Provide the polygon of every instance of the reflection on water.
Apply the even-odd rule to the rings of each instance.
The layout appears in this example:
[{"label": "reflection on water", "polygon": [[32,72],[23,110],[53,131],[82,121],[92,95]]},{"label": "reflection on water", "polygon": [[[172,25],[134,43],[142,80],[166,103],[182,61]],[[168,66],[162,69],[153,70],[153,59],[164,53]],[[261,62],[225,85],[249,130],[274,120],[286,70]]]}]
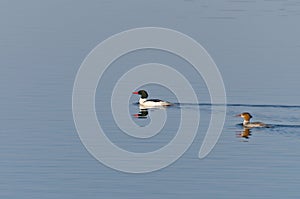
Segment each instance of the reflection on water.
[{"label": "reflection on water", "polygon": [[142,119],[146,119],[148,115],[148,109],[140,109],[139,113],[137,114],[132,115],[136,118]]},{"label": "reflection on water", "polygon": [[[247,128],[243,126],[243,123],[239,123],[235,125],[238,128],[242,128],[242,130],[237,131],[236,136],[238,138],[243,138],[245,142],[250,138],[258,134],[258,132],[260,136],[272,136],[280,139],[281,136],[287,137],[295,139],[300,139],[300,124],[299,126],[300,121],[298,117],[300,114],[300,106],[294,105],[262,105],[240,104],[228,104],[229,112],[232,113],[236,110],[248,110],[254,113],[262,120],[267,121],[267,125],[265,127],[251,128]],[[231,115],[232,119],[237,117],[234,117]],[[257,138],[255,141],[258,142]]]},{"label": "reflection on water", "polygon": [[[185,109],[192,111],[196,110],[198,107],[202,113],[209,116],[212,106],[227,106],[227,121],[224,127],[224,131],[231,126],[233,126],[242,130],[235,130],[237,138],[243,138],[244,140],[248,140],[257,133],[277,136],[281,135],[288,136],[295,136],[295,138],[300,137],[300,121],[296,115],[300,115],[300,106],[296,105],[276,105],[244,104],[218,104],[202,103],[198,104],[184,103],[176,103],[174,106],[166,108],[156,108],[146,109],[142,107],[137,104],[132,104],[138,108],[139,112],[132,115],[137,119],[143,119],[140,121],[136,121],[138,125],[142,127],[148,125],[142,120],[151,120],[151,112],[158,111],[172,110],[171,117],[180,117],[180,112],[174,110]],[[236,123],[241,119],[235,117],[235,113],[245,109],[252,112],[261,119],[267,122],[267,126],[254,128],[243,127],[243,123]],[[191,121],[194,119],[190,117]]]},{"label": "reflection on water", "polygon": [[249,139],[252,134],[251,135],[251,131],[250,128],[242,128],[244,129],[236,134],[238,138],[242,138]]},{"label": "reflection on water", "polygon": [[[1,41],[0,50],[1,72],[0,85],[2,94],[1,103],[0,176],[0,198],[113,198],[267,198],[299,198],[300,166],[299,156],[300,146],[300,107],[288,104],[299,104],[299,54],[300,47],[299,38],[300,2],[296,0],[267,0],[263,1],[245,0],[205,1],[162,1],[158,4],[152,1],[97,1],[88,3],[81,1],[72,4],[72,8],[66,4],[56,0],[44,2],[32,1],[7,1],[0,7],[1,23]],[[197,137],[191,147],[181,159],[166,169],[145,175],[130,175],[114,171],[104,166],[90,156],[80,141],[72,120],[71,99],[74,78],[81,62],[93,47],[111,35],[133,27],[141,27],[149,24],[176,29],[187,34],[204,45],[218,65],[226,86],[228,102],[238,104],[228,104],[226,122],[220,139],[212,153],[203,160],[197,158],[200,143],[206,131],[205,124],[209,123],[211,112],[211,104],[187,105],[181,104],[168,109],[169,128],[151,139],[134,139],[119,131],[113,120],[107,117],[110,105],[104,103],[107,94],[102,92],[96,103],[105,109],[99,119],[108,131],[108,136],[122,148],[137,152],[152,151],[162,147],[173,138],[179,123],[180,108],[184,108],[193,111],[198,107],[201,112],[201,123]],[[131,57],[118,65],[107,79],[116,81],[126,67],[152,62],[165,63],[186,70],[185,64],[160,52],[158,56],[138,56],[136,60]],[[274,128],[264,129],[245,129],[234,126],[241,121],[232,115],[245,111],[251,112],[268,124],[274,124]],[[150,122],[153,112],[161,110],[139,110],[134,105],[132,114],[137,114],[137,118],[133,118],[137,124]],[[187,71],[188,80],[195,86],[199,99],[206,103],[204,84],[199,82],[196,76]],[[248,187],[254,187],[256,191],[247,191]],[[238,140],[249,140],[248,145]],[[234,136],[239,129],[238,138]],[[157,94],[165,95],[158,90]],[[284,104],[276,106],[270,104]]]}]

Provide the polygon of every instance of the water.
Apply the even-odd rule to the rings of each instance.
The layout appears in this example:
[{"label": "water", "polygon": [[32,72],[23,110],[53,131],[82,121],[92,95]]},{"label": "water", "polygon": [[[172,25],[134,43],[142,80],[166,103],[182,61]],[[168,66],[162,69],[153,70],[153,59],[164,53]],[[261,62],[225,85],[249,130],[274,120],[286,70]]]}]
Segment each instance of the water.
[{"label": "water", "polygon": [[[300,131],[299,122],[300,109],[299,78],[300,31],[298,24],[300,17],[300,4],[297,0],[277,1],[224,1],[220,2],[200,1],[179,1],[170,2],[148,1],[113,2],[107,1],[85,3],[62,1],[43,2],[29,1],[16,3],[12,1],[3,1],[0,10],[0,75],[1,102],[0,107],[1,131],[0,148],[0,198],[184,198],[299,198],[300,165],[299,156]],[[212,152],[204,159],[198,159],[198,153],[208,126],[212,108],[204,81],[190,69],[190,65],[176,56],[163,52],[153,51],[135,52],[121,58],[114,63],[102,81],[108,83],[107,88],[113,88],[114,83],[123,72],[135,65],[152,61],[171,65],[182,73],[188,76],[201,104],[186,104],[181,107],[171,107],[167,109],[168,119],[165,130],[149,140],[140,141],[121,134],[113,122],[109,107],[110,90],[101,93],[97,92],[96,101],[97,114],[115,143],[129,150],[146,151],[157,149],[174,137],[180,113],[183,108],[193,111],[200,108],[201,114],[200,128],[192,145],[180,159],[165,169],[147,174],[129,174],[116,171],[101,164],[88,153],[81,142],[75,128],[71,108],[72,89],[76,73],[85,56],[100,42],[114,34],[133,27],[158,26],[175,29],[192,37],[204,46],[218,66],[225,84],[228,102],[225,125],[220,138]],[[254,116],[253,120],[265,122],[275,127],[264,129],[252,129],[248,139],[239,135],[243,129],[239,124],[242,120],[233,116],[246,110]],[[151,96],[176,102],[176,96],[162,88],[147,84]],[[132,114],[139,112],[138,106],[134,104],[138,99],[133,96],[129,104]],[[138,124],[146,125],[154,112],[163,110],[152,110],[145,120],[132,119]],[[102,89],[100,84],[97,91]]]}]

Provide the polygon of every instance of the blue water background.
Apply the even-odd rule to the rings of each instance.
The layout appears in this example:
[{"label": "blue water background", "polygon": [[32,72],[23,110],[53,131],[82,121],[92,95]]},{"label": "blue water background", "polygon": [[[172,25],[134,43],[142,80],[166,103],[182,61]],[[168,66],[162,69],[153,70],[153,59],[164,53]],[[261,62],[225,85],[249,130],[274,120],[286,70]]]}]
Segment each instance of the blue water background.
[{"label": "blue water background", "polygon": [[[299,126],[300,108],[299,76],[300,72],[300,27],[300,3],[295,0],[277,0],[255,1],[242,0],[206,1],[181,0],[171,1],[91,1],[87,2],[63,1],[9,1],[3,0],[0,7],[0,88],[1,92],[0,115],[0,198],[186,198],[299,198],[300,174],[300,130]],[[72,90],[75,77],[81,63],[90,51],[99,43],[113,34],[132,28],[146,26],[156,26],[174,29],[187,34],[203,45],[216,63],[222,75],[226,87],[228,106],[225,126],[218,143],[210,154],[204,159],[198,159],[198,153],[210,119],[211,105],[185,105],[192,110],[200,107],[201,115],[200,127],[195,141],[183,157],[170,166],[160,171],[140,175],[122,173],[111,169],[101,164],[88,153],[82,144],[76,131],[72,115]],[[123,73],[117,68],[121,66],[128,67],[155,60],[160,63],[170,64],[186,73],[193,85],[201,103],[209,103],[209,97],[206,86],[201,77],[194,74],[192,70],[185,70],[190,65],[166,52],[149,51],[133,53],[117,61],[107,73],[106,80],[115,80]],[[160,147],[174,136],[174,126],[178,125],[180,109],[171,108],[168,110],[169,126],[153,147],[150,142],[142,143],[134,142],[139,150],[150,149]],[[238,136],[243,129],[239,124],[242,120],[233,116],[244,111],[252,112],[253,119],[273,124],[275,128],[265,129],[253,129],[250,136],[246,138]],[[118,135],[113,121],[107,117],[106,128],[112,132],[110,138],[123,147],[133,150],[131,140]],[[152,96],[173,101],[176,97],[152,85],[148,85]],[[107,101],[95,100],[99,116],[110,112]],[[139,110],[135,104],[138,99],[132,96],[129,107],[134,112]],[[103,98],[108,99],[110,95],[109,89]],[[98,92],[95,99],[102,99]]]}]

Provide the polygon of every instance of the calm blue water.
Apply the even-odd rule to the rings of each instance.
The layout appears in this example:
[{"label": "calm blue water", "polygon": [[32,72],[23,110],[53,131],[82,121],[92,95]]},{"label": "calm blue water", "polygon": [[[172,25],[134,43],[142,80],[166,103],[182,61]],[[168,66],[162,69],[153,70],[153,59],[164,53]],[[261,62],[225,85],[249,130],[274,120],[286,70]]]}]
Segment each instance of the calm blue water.
[{"label": "calm blue water", "polygon": [[[77,2],[64,0],[44,2],[32,1],[20,2],[2,1],[0,8],[0,87],[1,91],[0,116],[0,198],[187,198],[299,198],[300,174],[300,122],[299,65],[300,43],[299,36],[300,4],[297,0],[242,1],[174,1],[170,3],[157,1],[138,1],[118,2],[105,1]],[[200,109],[201,115],[200,127],[195,140],[187,152],[177,162],[162,170],[145,174],[131,174],[115,171],[101,164],[90,155],[82,144],[76,131],[72,115],[72,90],[75,77],[81,63],[86,56],[97,44],[113,34],[132,28],[146,26],[157,26],[175,29],[192,37],[204,46],[218,66],[225,84],[228,102],[225,125],[220,138],[212,152],[204,159],[198,159],[198,153],[211,116],[211,108],[207,89],[201,77],[190,70],[187,63],[168,53],[148,50],[128,54],[113,63],[103,80],[107,87],[111,89],[124,70],[142,63],[153,61],[171,65],[187,76],[199,98],[200,104],[184,105],[180,108],[172,107],[167,110],[168,118],[164,131],[158,136],[142,142],[125,137],[115,125],[110,114],[110,90],[96,94],[96,102],[97,114],[104,126],[110,133],[109,137],[118,145],[129,150],[147,151],[157,149],[172,139],[178,123],[181,108]],[[273,128],[251,130],[248,138],[239,136],[244,129],[238,124],[243,121],[233,116],[244,111],[250,112],[256,120],[274,124]],[[153,85],[145,85],[151,96],[176,102],[176,98],[173,94]],[[139,111],[138,106],[134,104],[139,98],[132,96],[129,105],[133,115]],[[142,126],[147,124],[155,110],[150,110],[147,120],[132,119],[138,124]]]}]

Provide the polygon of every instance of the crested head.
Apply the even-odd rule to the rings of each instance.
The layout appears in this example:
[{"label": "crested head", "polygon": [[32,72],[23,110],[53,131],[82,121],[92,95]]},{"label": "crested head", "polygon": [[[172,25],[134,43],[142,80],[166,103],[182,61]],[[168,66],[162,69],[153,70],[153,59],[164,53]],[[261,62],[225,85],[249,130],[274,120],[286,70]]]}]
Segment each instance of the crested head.
[{"label": "crested head", "polygon": [[148,93],[144,90],[140,90],[136,93],[142,96],[140,97],[142,98],[147,98],[148,97]]},{"label": "crested head", "polygon": [[252,117],[252,115],[251,114],[247,112],[244,112],[239,115],[239,116],[243,118],[245,119],[243,120],[249,121]]}]

